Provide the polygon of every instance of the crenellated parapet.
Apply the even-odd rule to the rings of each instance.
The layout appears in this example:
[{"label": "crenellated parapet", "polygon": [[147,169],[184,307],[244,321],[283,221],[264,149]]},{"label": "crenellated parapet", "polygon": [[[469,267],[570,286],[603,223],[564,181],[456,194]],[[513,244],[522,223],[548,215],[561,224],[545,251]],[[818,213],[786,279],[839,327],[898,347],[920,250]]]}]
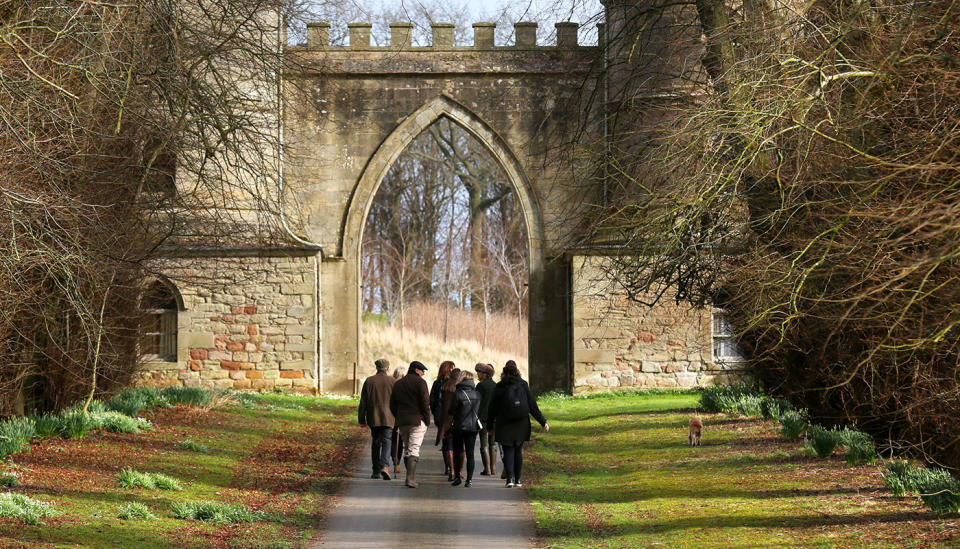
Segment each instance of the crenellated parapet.
[{"label": "crenellated parapet", "polygon": [[537,44],[537,34],[538,24],[534,22],[518,22],[514,24],[515,44],[507,46],[496,46],[494,40],[496,23],[482,22],[473,24],[474,41],[472,46],[454,46],[454,25],[450,23],[431,23],[432,41],[431,46],[412,46],[413,24],[406,22],[390,23],[390,45],[371,46],[371,23],[352,23],[348,24],[349,36],[349,44],[345,46],[331,46],[330,41],[330,24],[326,22],[313,22],[307,24],[307,49],[316,50],[400,50],[421,51],[454,50],[532,50],[553,49],[567,50],[593,47],[579,45],[578,40],[579,22],[559,22],[555,24],[557,41],[555,45],[543,46]]}]

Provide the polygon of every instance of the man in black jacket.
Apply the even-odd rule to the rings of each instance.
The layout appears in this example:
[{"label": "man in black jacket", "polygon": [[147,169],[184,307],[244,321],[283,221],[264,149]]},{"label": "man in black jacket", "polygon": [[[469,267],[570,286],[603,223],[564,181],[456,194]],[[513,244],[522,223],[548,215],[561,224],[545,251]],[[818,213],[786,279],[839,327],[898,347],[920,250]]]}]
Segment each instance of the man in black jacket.
[{"label": "man in black jacket", "polygon": [[365,379],[360,395],[360,400],[358,408],[358,421],[361,426],[369,426],[372,438],[371,455],[373,471],[371,478],[382,478],[390,481],[390,456],[391,436],[395,421],[390,409],[390,403],[393,386],[396,380],[388,374],[389,362],[382,358],[375,361],[377,373]]},{"label": "man in black jacket", "polygon": [[425,434],[431,420],[431,415],[429,403],[429,392],[423,376],[427,368],[417,360],[410,364],[407,375],[397,381],[394,385],[390,401],[390,409],[394,416],[404,443],[404,464],[407,472],[405,485],[415,489],[417,485],[415,479],[416,467],[419,460],[419,451]]}]

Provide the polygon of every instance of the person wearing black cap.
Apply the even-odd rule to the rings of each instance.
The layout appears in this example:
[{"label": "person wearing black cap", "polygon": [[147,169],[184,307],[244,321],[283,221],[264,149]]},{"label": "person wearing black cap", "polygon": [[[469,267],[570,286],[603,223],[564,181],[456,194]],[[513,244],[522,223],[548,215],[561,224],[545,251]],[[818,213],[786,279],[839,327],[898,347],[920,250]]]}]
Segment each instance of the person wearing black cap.
[{"label": "person wearing black cap", "polygon": [[395,420],[389,406],[393,387],[396,380],[388,374],[389,362],[382,358],[375,361],[377,373],[364,381],[361,391],[358,409],[358,421],[361,426],[369,426],[372,438],[371,455],[373,471],[371,478],[382,478],[386,480],[391,480],[390,471],[390,459],[391,437]]},{"label": "person wearing black cap", "polygon": [[431,421],[431,415],[428,388],[423,376],[427,368],[420,361],[412,361],[408,369],[408,373],[394,384],[390,400],[390,410],[394,416],[404,443],[404,463],[406,471],[406,486],[416,489],[417,485],[415,478],[420,449],[425,433]]}]

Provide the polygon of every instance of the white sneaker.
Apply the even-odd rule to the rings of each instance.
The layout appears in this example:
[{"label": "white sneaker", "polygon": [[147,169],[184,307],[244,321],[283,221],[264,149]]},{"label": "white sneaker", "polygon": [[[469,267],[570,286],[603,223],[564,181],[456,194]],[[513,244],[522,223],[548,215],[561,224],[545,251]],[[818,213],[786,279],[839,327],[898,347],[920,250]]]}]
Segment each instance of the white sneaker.
[{"label": "white sneaker", "polygon": [[518,480],[514,482],[513,486],[516,487],[522,487],[523,485],[521,481],[519,480]]},{"label": "white sneaker", "polygon": [[505,487],[507,488],[511,488],[515,486],[515,484],[513,480],[511,479],[507,479]]}]

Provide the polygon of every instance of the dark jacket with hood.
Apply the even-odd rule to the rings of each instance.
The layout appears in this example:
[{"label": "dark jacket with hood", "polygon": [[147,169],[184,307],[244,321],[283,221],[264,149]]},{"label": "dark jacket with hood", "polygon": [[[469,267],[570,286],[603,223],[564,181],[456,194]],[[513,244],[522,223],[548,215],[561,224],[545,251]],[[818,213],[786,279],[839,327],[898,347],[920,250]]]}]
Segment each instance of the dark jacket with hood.
[{"label": "dark jacket with hood", "polygon": [[[547,424],[546,420],[539,409],[526,381],[518,376],[507,376],[497,383],[487,416],[486,429],[495,429],[495,439],[498,443],[517,446],[530,439],[531,431],[530,414],[543,426]],[[507,410],[506,404],[508,387],[515,384],[522,384],[521,388],[526,397],[529,410],[529,414],[520,419],[509,419],[504,415]]]},{"label": "dark jacket with hood", "polygon": [[453,419],[453,431],[478,432],[481,428],[479,415],[479,411],[481,400],[481,396],[476,389],[472,380],[463,380],[456,386],[456,390],[453,395],[450,413]]}]

